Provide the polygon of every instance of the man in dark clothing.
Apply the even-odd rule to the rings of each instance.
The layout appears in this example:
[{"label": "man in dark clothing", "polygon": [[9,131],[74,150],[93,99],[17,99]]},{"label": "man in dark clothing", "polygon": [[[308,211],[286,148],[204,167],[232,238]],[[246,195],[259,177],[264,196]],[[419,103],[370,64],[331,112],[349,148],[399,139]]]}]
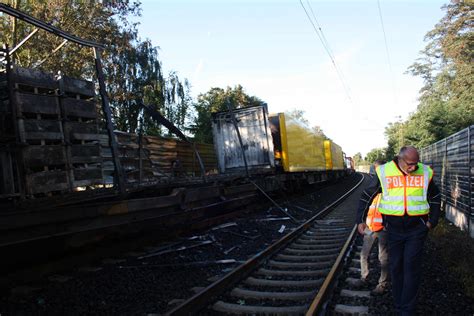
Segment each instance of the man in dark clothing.
[{"label": "man in dark clothing", "polygon": [[[388,244],[389,260],[395,309],[402,315],[414,315],[415,310],[417,293],[421,279],[422,248],[428,231],[437,225],[440,211],[440,193],[438,188],[431,178],[432,170],[419,162],[419,154],[415,147],[408,146],[402,148],[398,156],[391,162],[377,168],[377,176],[373,177],[369,185],[362,193],[358,208],[357,221],[359,233],[366,228],[365,219],[369,207],[377,194],[382,193],[382,203],[380,211],[383,215],[383,224],[388,233]],[[426,210],[423,206],[423,199],[427,199]],[[424,192],[417,197],[418,192]]]}]

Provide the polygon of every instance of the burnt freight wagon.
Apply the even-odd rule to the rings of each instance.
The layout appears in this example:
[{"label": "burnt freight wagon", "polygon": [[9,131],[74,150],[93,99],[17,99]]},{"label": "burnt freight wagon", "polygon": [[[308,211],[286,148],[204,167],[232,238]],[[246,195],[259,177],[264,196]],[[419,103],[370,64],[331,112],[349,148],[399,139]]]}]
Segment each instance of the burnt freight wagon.
[{"label": "burnt freight wagon", "polygon": [[340,177],[345,174],[344,159],[341,147],[331,141],[325,140],[323,136],[314,132],[303,123],[285,113],[268,114],[265,105],[233,110],[242,141],[242,147],[238,138],[236,127],[229,112],[220,112],[213,114],[213,122],[212,120],[216,154],[221,173],[231,173],[240,172],[245,169],[244,152],[247,162],[249,173],[258,174],[263,170],[281,174],[297,174],[305,178],[310,182],[323,181],[329,178]]},{"label": "burnt freight wagon", "polygon": [[234,115],[241,138],[244,140],[243,145],[247,166],[253,173],[269,171],[273,169],[275,165],[272,137],[270,128],[268,122],[268,114],[265,106],[255,106],[236,110],[232,114],[226,111],[213,114],[212,123],[214,143],[220,173],[236,172],[245,170],[245,165],[243,153],[238,137],[236,128],[233,123],[232,115]]},{"label": "burnt freight wagon", "polygon": [[[325,161],[321,159],[319,173],[295,172],[306,168],[294,154],[302,146],[313,147],[313,143],[293,143],[291,132],[275,138],[287,142],[287,147],[281,149],[288,158],[288,166],[304,168],[277,174],[275,160],[275,144],[266,108],[251,108],[234,111],[244,144],[243,152],[236,137],[236,129],[229,127],[234,115],[222,113],[214,117],[221,122],[215,128],[216,148],[220,158],[215,158],[213,145],[193,143],[172,124],[149,106],[141,105],[146,114],[180,138],[165,138],[115,131],[103,74],[100,44],[81,39],[5,5],[0,2],[0,11],[64,39],[75,45],[92,49],[96,73],[87,80],[69,77],[61,65],[52,73],[18,67],[13,61],[8,46],[0,49],[0,251],[8,254],[0,263],[0,268],[16,269],[35,260],[48,260],[49,256],[90,243],[145,231],[162,236],[205,226],[238,214],[247,207],[263,202],[261,190],[265,190],[265,195],[279,196],[283,190],[290,193],[300,188],[301,180],[311,183],[329,178],[328,173],[324,168]],[[243,153],[258,176],[250,181],[241,172],[231,173],[243,169]],[[216,162],[220,164],[221,174],[215,174]]]}]

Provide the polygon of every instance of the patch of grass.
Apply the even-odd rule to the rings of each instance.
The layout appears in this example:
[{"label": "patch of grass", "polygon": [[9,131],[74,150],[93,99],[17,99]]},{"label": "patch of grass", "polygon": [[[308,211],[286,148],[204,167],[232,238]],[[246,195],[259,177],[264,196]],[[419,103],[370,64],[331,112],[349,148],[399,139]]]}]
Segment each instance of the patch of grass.
[{"label": "patch of grass", "polygon": [[429,236],[429,238],[436,248],[436,252],[439,253],[442,259],[448,268],[450,273],[454,273],[461,282],[467,296],[474,298],[474,240],[470,237],[468,232],[464,232],[445,219],[443,217],[437,226]]}]

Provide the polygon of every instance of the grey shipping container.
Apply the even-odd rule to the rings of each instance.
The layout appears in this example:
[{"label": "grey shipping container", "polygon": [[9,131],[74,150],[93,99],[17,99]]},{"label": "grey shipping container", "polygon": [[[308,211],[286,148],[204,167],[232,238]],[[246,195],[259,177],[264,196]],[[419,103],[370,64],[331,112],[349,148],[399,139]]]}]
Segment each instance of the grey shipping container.
[{"label": "grey shipping container", "polygon": [[[271,132],[268,121],[268,114],[266,106],[257,106],[253,107],[243,108],[233,110],[241,137],[249,170],[251,173],[273,170],[275,164],[274,159],[273,142]],[[212,125],[213,131],[214,145],[218,161],[219,170],[221,173],[238,172],[245,170],[245,165],[238,137],[229,112],[226,111],[213,114]]]}]

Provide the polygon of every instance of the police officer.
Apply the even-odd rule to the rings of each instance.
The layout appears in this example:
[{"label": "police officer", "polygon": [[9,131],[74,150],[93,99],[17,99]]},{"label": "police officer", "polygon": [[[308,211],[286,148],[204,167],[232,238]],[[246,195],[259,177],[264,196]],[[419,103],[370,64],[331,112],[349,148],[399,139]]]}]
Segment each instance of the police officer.
[{"label": "police officer", "polygon": [[[381,271],[377,286],[372,292],[372,294],[377,295],[383,294],[386,290],[388,286],[388,252],[386,240],[387,232],[384,230],[382,214],[378,210],[381,199],[381,195],[379,192],[373,200],[369,208],[365,223],[367,225],[358,225],[359,233],[364,235],[362,249],[360,254],[361,270],[361,283],[366,284],[369,273],[369,258],[371,250],[376,240],[378,240],[378,257],[381,267]],[[374,164],[375,168],[381,165],[387,162],[382,160],[377,160]],[[375,176],[375,170],[374,168],[373,175]]]},{"label": "police officer", "polygon": [[428,232],[437,225],[440,209],[440,196],[439,189],[432,180],[433,172],[430,167],[419,162],[419,154],[416,148],[411,146],[401,147],[398,157],[388,163],[378,167],[376,171],[377,177],[374,177],[369,185],[362,194],[359,204],[357,219],[359,230],[365,225],[364,220],[366,211],[374,198],[378,193],[383,193],[379,206],[379,212],[383,214],[383,224],[388,233],[389,264],[390,268],[395,309],[402,315],[414,315],[415,311],[417,294],[421,279],[422,248]]}]

